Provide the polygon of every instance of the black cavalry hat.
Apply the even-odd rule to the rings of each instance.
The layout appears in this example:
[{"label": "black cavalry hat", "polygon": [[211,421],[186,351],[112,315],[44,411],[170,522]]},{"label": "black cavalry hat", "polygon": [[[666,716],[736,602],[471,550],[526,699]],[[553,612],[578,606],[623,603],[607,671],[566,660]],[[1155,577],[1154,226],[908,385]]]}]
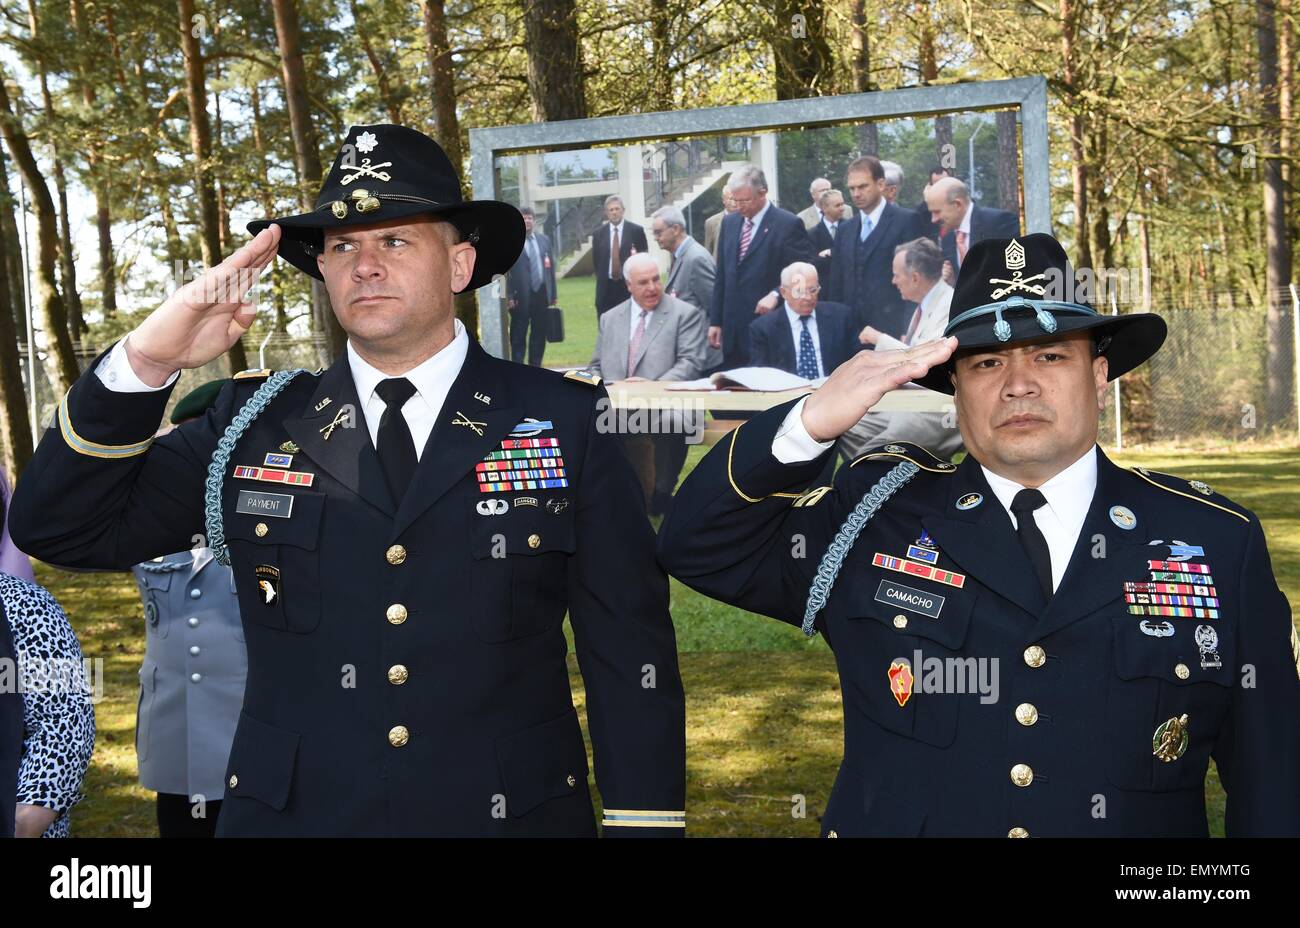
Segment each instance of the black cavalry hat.
[{"label": "black cavalry hat", "polygon": [[[1157,351],[1167,336],[1166,321],[1151,312],[1103,316],[1085,304],[1070,301],[1075,295],[1076,281],[1063,247],[1049,234],[1035,233],[1012,239],[987,239],[972,246],[960,268],[944,335],[958,337],[958,354],[976,348],[1003,347],[1053,334],[1094,329],[1100,355],[1108,358],[1108,378],[1112,380],[1140,365]],[[955,393],[951,378],[952,360],[914,382],[947,395]]]},{"label": "black cavalry hat", "polygon": [[420,214],[433,214],[452,222],[460,232],[461,240],[473,244],[477,252],[473,274],[465,290],[477,289],[512,268],[522,250],[526,230],[520,212],[511,204],[488,200],[466,201],[462,198],[459,180],[446,154],[435,141],[414,129],[388,124],[351,127],[322,186],[312,212],[250,222],[246,228],[254,235],[274,223],[283,229],[278,254],[311,277],[323,279],[315,258],[322,250],[324,229],[361,225]]}]

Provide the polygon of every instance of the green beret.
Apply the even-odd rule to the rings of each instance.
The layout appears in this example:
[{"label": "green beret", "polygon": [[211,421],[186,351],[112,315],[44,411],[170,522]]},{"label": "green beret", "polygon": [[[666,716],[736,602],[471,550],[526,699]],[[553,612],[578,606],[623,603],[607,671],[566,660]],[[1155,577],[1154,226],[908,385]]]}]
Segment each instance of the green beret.
[{"label": "green beret", "polygon": [[221,389],[228,381],[227,379],[218,379],[206,383],[196,388],[183,397],[176,405],[171,413],[170,420],[173,424],[178,424],[186,420],[201,416],[214,404]]}]

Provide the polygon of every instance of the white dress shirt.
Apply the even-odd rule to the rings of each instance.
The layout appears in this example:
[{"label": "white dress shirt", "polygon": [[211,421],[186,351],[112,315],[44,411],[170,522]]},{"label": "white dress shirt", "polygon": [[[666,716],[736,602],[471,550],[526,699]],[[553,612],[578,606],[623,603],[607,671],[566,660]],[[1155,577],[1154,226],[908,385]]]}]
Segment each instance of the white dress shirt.
[{"label": "white dress shirt", "polygon": [[376,446],[380,420],[387,407],[375,389],[380,382],[393,376],[405,377],[416,387],[416,393],[403,405],[402,412],[412,436],[418,460],[441,411],[447,395],[465,360],[468,350],[468,336],[460,320],[456,318],[454,339],[441,350],[412,369],[400,375],[385,374],[362,359],[349,341],[347,347],[350,368],[372,443]]},{"label": "white dress shirt", "polygon": [[[1033,516],[1048,545],[1051,564],[1053,591],[1058,588],[1072,556],[1096,489],[1097,475],[1096,447],[1092,446],[1075,462],[1038,487],[1048,503],[1035,510]],[[1018,527],[1015,515],[1011,513],[1011,503],[1023,486],[996,474],[981,465],[985,477],[999,502],[1007,512],[1014,526]]]},{"label": "white dress shirt", "polygon": [[[1096,449],[1095,445],[1075,462],[1038,488],[1048,503],[1035,511],[1034,518],[1048,545],[1051,562],[1053,590],[1057,589],[1068,566],[1096,489],[1097,475]],[[812,439],[802,424],[801,415],[806,398],[800,400],[789,412],[779,428],[772,444],[772,454],[783,464],[807,463],[832,446],[834,441],[819,442]],[[980,466],[997,500],[1008,513],[1014,527],[1017,521],[1010,511],[1011,501],[1023,487]]]},{"label": "white dress shirt", "polygon": [[647,333],[652,319],[652,314],[654,311],[641,306],[634,297],[630,299],[629,328],[628,332],[629,342],[629,347],[632,337],[633,339],[642,312],[647,313],[645,321]]},{"label": "white dress shirt", "polygon": [[920,304],[922,316],[910,343],[882,333],[876,343],[876,350],[891,350],[904,349],[912,345],[919,345],[941,336],[948,323],[950,307],[954,291],[952,287],[940,279],[932,287],[923,298]]},{"label": "white dress shirt", "polygon": [[[794,345],[794,355],[796,359],[796,368],[799,352],[799,347],[803,328],[802,317],[797,313],[783,300],[782,304],[789,324]],[[817,324],[816,309],[810,314],[807,326],[812,340],[817,371],[817,378],[827,375],[822,359]]]},{"label": "white dress shirt", "polygon": [[[349,365],[372,443],[377,446],[377,435],[385,404],[374,390],[379,382],[391,376],[404,376],[416,387],[416,393],[405,404],[402,411],[413,439],[418,461],[452,385],[468,353],[468,336],[460,320],[456,318],[454,340],[433,356],[401,375],[388,375],[371,366],[357,354],[350,341],[347,345]],[[144,383],[135,373],[125,352],[123,339],[116,344],[110,353],[96,369],[96,374],[107,388],[115,392],[144,392],[164,389],[174,382],[179,372],[174,373],[163,386],[155,388]]]},{"label": "white dress shirt", "polygon": [[[754,239],[766,213],[771,208],[772,204],[770,200],[767,200],[761,210],[749,220],[752,224],[750,247],[752,249],[754,243]],[[741,229],[740,236],[743,238],[744,225],[747,220],[742,215],[741,220]]]},{"label": "white dress shirt", "polygon": [[970,244],[969,236],[974,204],[970,202],[957,231],[967,234],[968,249]]}]

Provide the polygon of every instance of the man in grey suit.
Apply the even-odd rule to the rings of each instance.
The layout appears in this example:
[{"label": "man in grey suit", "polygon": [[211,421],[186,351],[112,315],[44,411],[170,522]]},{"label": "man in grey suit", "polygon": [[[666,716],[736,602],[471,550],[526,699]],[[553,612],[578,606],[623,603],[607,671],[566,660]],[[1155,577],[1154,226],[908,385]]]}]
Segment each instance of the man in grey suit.
[{"label": "man in grey suit", "polygon": [[[686,232],[685,218],[680,210],[672,206],[660,207],[652,216],[651,231],[657,245],[671,255],[670,267],[665,289],[668,294],[699,308],[704,319],[711,305],[716,271],[715,261],[707,250]],[[706,346],[704,371],[708,372],[718,368],[722,362],[722,350]]]},{"label": "man in grey suit", "polygon": [[[610,381],[689,380],[698,377],[704,364],[705,320],[698,308],[663,292],[658,263],[647,253],[630,256],[623,269],[630,297],[608,311],[599,319],[599,334],[589,370]],[[698,433],[697,415],[673,411],[647,415],[646,430],[623,435],[629,458],[641,479],[648,510],[653,516],[665,512],[686,457],[688,434]]]},{"label": "man in grey suit", "polygon": [[[215,561],[211,548],[197,547],[136,565],[133,569],[141,595],[146,628],[136,727],[136,747],[140,784],[157,793],[157,820],[160,838],[213,837],[226,788],[225,773],[244,696],[248,660],[232,569]],[[194,389],[177,403],[170,418],[174,426],[205,414],[226,381],[216,380]]]},{"label": "man in grey suit", "polygon": [[823,193],[831,189],[833,185],[827,178],[818,177],[811,182],[809,191],[812,203],[796,215],[803,221],[806,230],[810,232],[822,221],[823,215],[820,203],[820,198]]}]

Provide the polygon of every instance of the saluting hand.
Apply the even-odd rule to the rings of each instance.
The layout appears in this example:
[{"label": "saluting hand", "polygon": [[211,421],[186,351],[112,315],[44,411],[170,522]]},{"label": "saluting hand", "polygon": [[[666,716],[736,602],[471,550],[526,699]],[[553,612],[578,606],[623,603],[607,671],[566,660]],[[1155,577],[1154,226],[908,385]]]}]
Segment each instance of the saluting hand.
[{"label": "saluting hand", "polygon": [[225,353],[250,327],[256,315],[256,306],[247,299],[248,293],[263,271],[275,258],[281,234],[280,226],[272,224],[217,265],[183,286],[129,334],[126,341],[126,351],[134,372],[148,385],[159,387],[177,370],[200,367]]},{"label": "saluting hand", "polygon": [[809,395],[802,412],[802,422],[810,437],[819,441],[828,441],[839,437],[859,421],[888,392],[926,374],[933,367],[947,361],[957,347],[957,338],[948,336],[905,349],[882,351],[861,351],[840,365],[819,389]]}]

